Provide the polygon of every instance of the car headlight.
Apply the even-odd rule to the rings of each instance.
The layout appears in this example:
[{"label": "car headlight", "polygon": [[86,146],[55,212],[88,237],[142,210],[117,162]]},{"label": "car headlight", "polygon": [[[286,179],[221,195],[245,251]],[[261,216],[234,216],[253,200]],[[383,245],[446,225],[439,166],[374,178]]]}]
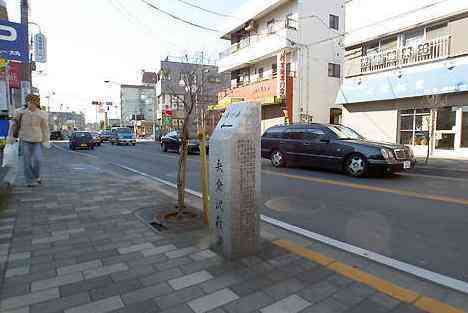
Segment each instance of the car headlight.
[{"label": "car headlight", "polygon": [[415,158],[414,153],[412,148],[408,146],[405,146],[406,149],[410,158],[413,159]]},{"label": "car headlight", "polygon": [[392,151],[388,150],[389,149],[382,148],[381,151],[381,153],[384,159],[387,160],[393,159],[393,155]]}]

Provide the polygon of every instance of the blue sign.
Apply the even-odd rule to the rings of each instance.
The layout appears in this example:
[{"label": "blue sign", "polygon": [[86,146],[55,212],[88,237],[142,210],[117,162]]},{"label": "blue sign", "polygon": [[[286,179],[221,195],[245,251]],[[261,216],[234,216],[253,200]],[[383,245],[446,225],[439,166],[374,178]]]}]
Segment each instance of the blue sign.
[{"label": "blue sign", "polygon": [[0,20],[0,58],[17,61],[25,63],[29,63],[29,54],[27,41],[26,28],[23,24],[13,23],[6,20]]},{"label": "blue sign", "polygon": [[457,64],[453,66],[447,65],[446,62],[440,62],[436,68],[431,64],[427,67],[421,66],[415,70],[406,69],[404,68],[399,71],[390,71],[363,76],[350,79],[345,79],[337,97],[336,104],[347,104],[363,102],[388,100],[401,98],[427,96],[429,95],[455,93],[468,91],[468,64]]}]

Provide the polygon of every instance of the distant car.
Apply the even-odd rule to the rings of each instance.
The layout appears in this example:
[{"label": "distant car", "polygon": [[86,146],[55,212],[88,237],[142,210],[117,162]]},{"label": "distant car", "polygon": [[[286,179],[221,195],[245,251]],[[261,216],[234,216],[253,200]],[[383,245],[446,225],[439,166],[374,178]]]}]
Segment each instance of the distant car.
[{"label": "distant car", "polygon": [[83,149],[94,149],[95,145],[95,143],[92,136],[90,132],[82,131],[77,131],[72,133],[69,140],[69,146],[70,150]]},{"label": "distant car", "polygon": [[101,142],[109,142],[111,141],[112,133],[111,131],[101,131],[100,134]]},{"label": "distant car", "polygon": [[50,134],[50,140],[64,140],[64,136],[62,132],[60,131],[52,131]]},{"label": "distant car", "polygon": [[100,146],[101,146],[101,141],[102,143],[100,135],[98,132],[91,132],[91,134],[95,143],[95,145]]},{"label": "distant car", "polygon": [[134,146],[136,145],[136,140],[131,129],[127,127],[117,127],[112,129],[112,133],[111,142],[112,145],[122,145],[120,144],[130,145],[130,144]]},{"label": "distant car", "polygon": [[398,144],[374,142],[369,141],[352,129],[341,125],[321,124],[295,124],[284,126],[276,126],[268,129],[262,137],[261,142],[262,157],[269,159],[274,167],[283,167],[293,163],[320,168],[338,170],[343,171],[352,177],[361,177],[371,172],[390,173],[411,169],[415,166],[416,160],[410,147]]},{"label": "distant car", "polygon": [[[163,152],[174,151],[180,154],[181,150],[181,146],[180,131],[172,131],[161,137],[160,143],[161,145],[161,149]],[[188,154],[196,153],[200,153],[199,141],[196,139],[188,139]],[[206,148],[208,154],[209,148],[208,142]]]}]

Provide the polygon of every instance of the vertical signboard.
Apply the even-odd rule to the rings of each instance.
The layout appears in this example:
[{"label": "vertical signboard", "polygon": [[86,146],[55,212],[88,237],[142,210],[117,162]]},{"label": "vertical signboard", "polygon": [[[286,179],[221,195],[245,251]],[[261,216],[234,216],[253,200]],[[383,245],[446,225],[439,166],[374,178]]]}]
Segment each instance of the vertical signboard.
[{"label": "vertical signboard", "polygon": [[0,111],[7,111],[8,109],[8,104],[7,85],[5,80],[0,80]]},{"label": "vertical signboard", "polygon": [[46,63],[47,61],[47,43],[45,35],[41,33],[37,33],[34,37],[34,51],[35,61],[39,63]]},{"label": "vertical signboard", "polygon": [[21,101],[22,107],[24,107],[28,104],[26,102],[26,98],[31,92],[31,83],[28,81],[21,81],[20,88],[21,86]]},{"label": "vertical signboard", "polygon": [[278,94],[280,98],[281,99],[285,99],[286,97],[287,75],[287,52],[283,49],[278,55],[279,72],[278,75]]}]

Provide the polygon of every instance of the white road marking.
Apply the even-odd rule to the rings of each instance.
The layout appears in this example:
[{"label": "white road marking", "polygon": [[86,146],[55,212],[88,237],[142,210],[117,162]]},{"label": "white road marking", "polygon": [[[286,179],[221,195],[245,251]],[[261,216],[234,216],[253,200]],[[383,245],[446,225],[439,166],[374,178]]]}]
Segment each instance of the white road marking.
[{"label": "white road marking", "polygon": [[[275,226],[300,235],[356,255],[369,259],[373,261],[427,280],[452,289],[468,294],[468,283],[463,281],[459,280],[409,264],[362,248],[339,241],[334,239],[281,221],[264,215],[260,215],[262,221]],[[169,186],[174,188],[178,188],[176,184],[153,176],[120,164],[111,162],[110,164]],[[197,197],[202,197],[201,193],[187,188],[185,192]],[[74,152],[86,156],[92,156],[86,154],[59,148],[61,150],[69,152]]]}]

